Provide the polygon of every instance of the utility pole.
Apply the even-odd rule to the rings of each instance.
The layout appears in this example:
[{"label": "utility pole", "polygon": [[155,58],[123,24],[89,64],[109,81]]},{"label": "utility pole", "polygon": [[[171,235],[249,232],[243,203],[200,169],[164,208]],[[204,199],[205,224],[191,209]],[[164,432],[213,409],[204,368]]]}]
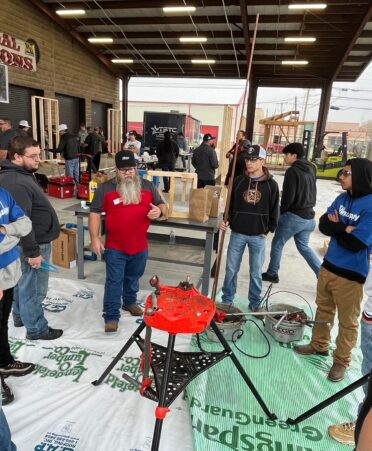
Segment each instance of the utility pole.
[{"label": "utility pole", "polygon": [[305,97],[304,105],[303,110],[303,115],[302,120],[304,121],[306,117],[307,110],[309,97],[310,91],[310,89],[307,89],[307,91]]}]

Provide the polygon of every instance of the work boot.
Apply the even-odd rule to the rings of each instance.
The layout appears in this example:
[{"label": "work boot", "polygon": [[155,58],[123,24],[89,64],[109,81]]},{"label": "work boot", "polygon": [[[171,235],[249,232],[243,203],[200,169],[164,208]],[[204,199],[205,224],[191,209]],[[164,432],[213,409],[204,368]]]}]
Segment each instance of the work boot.
[{"label": "work boot", "polygon": [[1,402],[2,406],[4,406],[11,403],[14,399],[14,395],[12,391],[9,386],[5,383],[3,376],[0,376],[1,378]]},{"label": "work boot", "polygon": [[279,279],[278,274],[271,275],[267,272],[263,272],[265,273],[262,273],[262,279],[263,281],[267,281],[273,283],[278,283],[279,281]]},{"label": "work boot", "polygon": [[137,304],[133,304],[133,305],[126,307],[128,306],[123,306],[123,310],[127,311],[133,316],[141,316],[143,315],[143,311],[141,307]]},{"label": "work boot", "polygon": [[63,334],[63,330],[59,329],[54,329],[50,327],[49,327],[47,333],[39,337],[31,337],[27,335],[26,336],[27,339],[30,340],[54,340],[59,338]]},{"label": "work boot", "polygon": [[34,370],[35,366],[34,364],[30,363],[26,363],[18,361],[15,361],[1,368],[0,369],[0,375],[5,376],[22,376],[26,375],[30,373]]},{"label": "work boot", "polygon": [[355,441],[354,437],[356,422],[345,422],[347,423],[338,424],[329,426],[328,431],[329,436],[338,442],[346,445],[350,445],[355,446]]},{"label": "work boot", "polygon": [[297,353],[303,355],[315,355],[328,356],[330,352],[326,351],[319,351],[315,350],[313,346],[310,344],[306,344],[308,345],[298,345],[293,347],[293,350]]},{"label": "work boot", "polygon": [[338,382],[344,379],[346,371],[346,367],[338,363],[334,363],[331,368],[328,374],[328,379],[334,382]]},{"label": "work boot", "polygon": [[118,327],[118,322],[114,321],[110,321],[106,323],[105,324],[105,332],[108,333],[112,333],[117,331]]},{"label": "work boot", "polygon": [[[265,308],[261,307],[258,307],[253,310],[255,313],[266,312],[267,310]],[[261,320],[265,319],[264,318],[264,315],[256,315],[253,317]]]}]

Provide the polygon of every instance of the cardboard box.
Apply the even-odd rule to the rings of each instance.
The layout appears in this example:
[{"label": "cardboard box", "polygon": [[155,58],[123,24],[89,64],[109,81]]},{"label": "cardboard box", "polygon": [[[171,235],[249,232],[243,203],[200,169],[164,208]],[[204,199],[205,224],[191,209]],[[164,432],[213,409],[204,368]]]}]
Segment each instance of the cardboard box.
[{"label": "cardboard box", "polygon": [[212,203],[210,212],[209,217],[218,217],[220,212],[223,208],[223,193],[224,187],[220,185],[212,186],[208,185],[204,188],[212,191]]},{"label": "cardboard box", "polygon": [[53,264],[66,268],[71,268],[76,267],[76,243],[77,229],[71,229],[61,228],[59,237],[52,242],[52,258]]},{"label": "cardboard box", "polygon": [[98,172],[94,174],[92,174],[92,181],[96,182],[97,184],[98,185],[99,185],[109,180],[109,175],[104,173]]}]

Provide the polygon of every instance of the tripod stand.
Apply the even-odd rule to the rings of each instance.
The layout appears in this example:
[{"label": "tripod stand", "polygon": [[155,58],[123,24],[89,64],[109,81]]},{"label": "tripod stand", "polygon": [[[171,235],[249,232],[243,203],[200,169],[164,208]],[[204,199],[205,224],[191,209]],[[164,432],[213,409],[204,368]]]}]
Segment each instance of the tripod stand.
[{"label": "tripod stand", "polygon": [[301,422],[306,419],[340,399],[363,385],[369,381],[370,373],[362,377],[348,386],[338,392],[320,403],[297,417],[295,419],[289,418],[286,421],[286,423],[292,425]]},{"label": "tripod stand", "polygon": [[[123,373],[123,378],[139,388],[141,395],[158,403],[155,413],[156,419],[151,451],[159,450],[160,439],[163,421],[172,403],[191,381],[200,374],[227,357],[230,358],[267,416],[273,420],[277,418],[275,414],[271,413],[244,369],[235,355],[213,319],[216,307],[213,301],[202,295],[191,285],[187,282],[182,282],[178,287],[156,286],[156,292],[147,298],[144,317],[144,322],[140,325],[99,378],[92,383],[96,386],[100,385],[135,341],[142,352],[142,370],[143,376],[142,383]],[[217,352],[180,352],[174,350],[176,334],[181,333],[202,333],[208,326],[212,328],[224,350]],[[166,347],[151,342],[152,327],[169,333],[168,342]],[[151,386],[153,382],[150,376],[150,367],[154,377],[155,387]],[[146,327],[145,340],[139,335]]]}]

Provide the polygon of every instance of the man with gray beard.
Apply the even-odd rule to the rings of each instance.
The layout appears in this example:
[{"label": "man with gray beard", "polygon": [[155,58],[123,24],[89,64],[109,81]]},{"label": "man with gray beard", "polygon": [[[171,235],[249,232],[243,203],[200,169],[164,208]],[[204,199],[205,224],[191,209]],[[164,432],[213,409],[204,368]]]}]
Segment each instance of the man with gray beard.
[{"label": "man with gray beard", "polygon": [[[105,332],[117,332],[121,307],[135,316],[141,316],[143,312],[137,302],[137,293],[139,289],[139,279],[144,273],[148,255],[147,233],[151,220],[160,219],[167,211],[167,207],[155,187],[150,181],[142,179],[137,174],[135,157],[132,151],[124,150],[115,154],[115,161],[117,169],[117,176],[103,184],[96,190],[90,210],[89,221],[89,229],[91,240],[91,248],[98,256],[105,249],[106,277],[103,305],[103,316],[105,324]],[[105,213],[106,223],[106,241],[104,247],[99,237],[101,213]]]}]

